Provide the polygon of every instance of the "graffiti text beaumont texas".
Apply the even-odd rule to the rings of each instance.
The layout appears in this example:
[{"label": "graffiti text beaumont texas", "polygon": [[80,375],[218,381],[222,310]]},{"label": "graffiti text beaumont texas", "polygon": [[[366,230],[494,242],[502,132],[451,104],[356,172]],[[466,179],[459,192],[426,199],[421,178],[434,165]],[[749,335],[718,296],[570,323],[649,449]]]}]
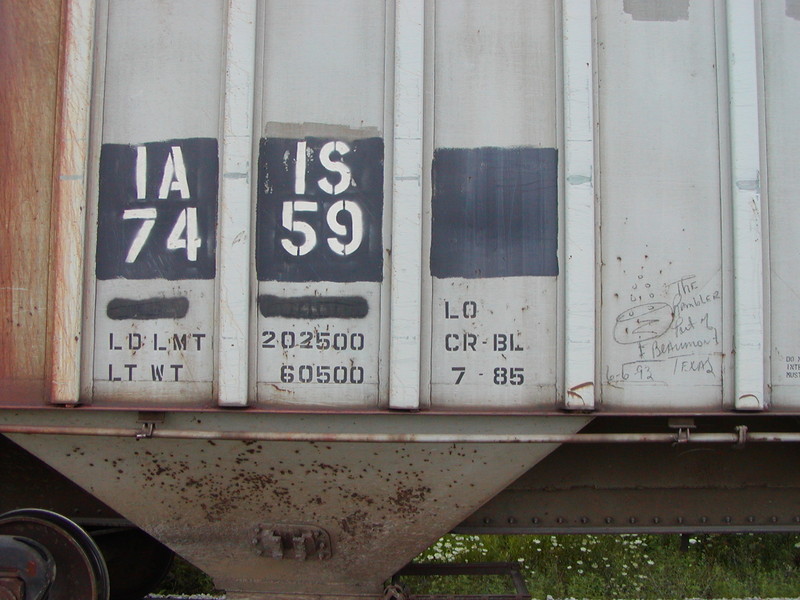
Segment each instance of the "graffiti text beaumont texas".
[{"label": "graffiti text beaumont texas", "polygon": [[633,306],[618,315],[615,322],[613,335],[616,342],[631,349],[630,360],[624,362],[615,368],[607,364],[605,374],[607,383],[666,383],[685,374],[690,377],[717,378],[721,364],[720,333],[717,321],[719,317],[720,290],[700,285],[695,275],[689,275],[664,285],[665,301],[655,301]]}]

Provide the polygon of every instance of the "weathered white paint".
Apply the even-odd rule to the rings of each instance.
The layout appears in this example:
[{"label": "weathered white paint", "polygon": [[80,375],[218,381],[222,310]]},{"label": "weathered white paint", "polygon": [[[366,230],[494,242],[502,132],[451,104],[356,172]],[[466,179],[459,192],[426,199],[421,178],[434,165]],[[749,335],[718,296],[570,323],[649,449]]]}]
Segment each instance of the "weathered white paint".
[{"label": "weathered white paint", "polygon": [[[456,2],[441,0],[435,4],[434,63],[433,148],[556,148],[558,127],[557,102],[556,13],[554,3],[544,0],[505,0],[501,2],[468,1]],[[425,350],[425,360],[430,363],[432,408],[528,409],[552,410],[561,401],[557,396],[559,376],[559,326],[558,285],[556,277],[523,276],[478,278],[432,278],[430,303],[425,309],[431,320],[430,344]],[[467,301],[477,304],[477,319],[448,318],[444,307],[459,311]],[[464,343],[464,334],[477,336],[475,350],[447,351],[458,338]],[[495,350],[495,336],[514,336],[514,351]],[[515,384],[510,383],[511,369],[515,370]]]},{"label": "weathered white paint", "polygon": [[[159,319],[148,321],[116,321],[105,317],[105,308],[111,299],[119,297],[136,298],[144,290],[152,294],[155,287],[150,281],[114,279],[114,285],[97,285],[96,303],[100,309],[96,323],[94,341],[96,359],[93,369],[93,400],[124,404],[141,403],[143,398],[161,400],[173,404],[196,405],[201,401],[207,402],[210,398],[213,375],[213,345],[214,327],[212,323],[196,317],[199,307],[206,305],[210,286],[205,281],[200,287],[193,281],[160,282],[158,292],[168,296],[182,296],[188,298],[191,312],[183,320]],[[132,370],[127,365],[137,365]]]},{"label": "weathered white paint", "polygon": [[[220,138],[225,46],[225,0],[197,3],[190,0],[176,0],[170,3],[111,0],[103,1],[98,30],[105,32],[97,66],[104,70],[104,77],[96,80],[103,88],[95,90],[94,125],[99,133],[93,140],[93,160],[98,163],[102,144],[125,144],[138,146],[150,142],[190,138]],[[92,347],[84,349],[85,373],[92,378],[91,397],[96,402],[122,404],[148,401],[189,404],[208,403],[213,397],[217,303],[217,283],[213,280],[168,281],[163,279],[127,280],[119,279],[93,280],[96,255],[97,199],[95,188],[89,210],[90,235],[86,238],[93,292],[91,331],[83,330],[93,341]],[[179,296],[189,299],[189,311],[182,319],[114,320],[107,317],[107,304],[114,298],[142,299]],[[184,196],[190,193],[181,169],[182,152],[173,150],[156,175],[155,195],[162,196],[174,189]],[[191,261],[191,216],[185,212],[185,231],[178,222],[172,251],[184,252]],[[138,159],[129,177],[132,184],[146,175]],[[151,237],[145,244],[166,243],[168,252],[170,241]],[[150,198],[141,208],[152,208],[158,199]],[[247,206],[244,217],[249,217],[249,190],[243,205]],[[174,247],[183,243],[185,237],[186,250]],[[240,112],[235,118],[248,118]],[[249,161],[250,145],[245,152]],[[186,335],[186,349],[181,349]]]},{"label": "weathered white paint", "polygon": [[62,69],[60,80],[59,118],[56,131],[57,149],[55,153],[52,222],[56,224],[52,246],[51,306],[48,338],[52,341],[48,367],[50,402],[59,404],[75,403],[79,400],[80,378],[81,317],[84,251],[90,111],[94,33],[95,0],[67,0],[65,10],[65,19],[63,23]]},{"label": "weathered white paint", "polygon": [[581,0],[566,0],[562,7],[564,79],[564,143],[565,179],[563,195],[564,201],[565,235],[564,262],[565,292],[565,369],[563,407],[569,409],[590,410],[595,407],[594,389],[595,370],[595,275],[594,144],[594,110],[592,4]]},{"label": "weathered white paint", "polygon": [[[727,408],[758,410],[768,405],[763,361],[767,334],[775,339],[771,379],[791,388],[786,357],[800,358],[800,348],[794,349],[792,264],[791,159],[789,110],[796,97],[788,68],[767,64],[781,91],[766,95],[770,161],[775,163],[773,237],[771,283],[776,293],[770,332],[765,332],[760,184],[767,174],[759,155],[759,12],[788,31],[797,23],[780,7],[755,7],[744,0],[687,3],[680,13],[637,13],[631,5],[565,0],[559,8],[546,1],[506,0],[502,3],[344,0],[337,4],[302,0],[216,0],[208,4],[99,2],[100,19],[108,18],[108,48],[98,49],[106,84],[96,94],[102,142],[136,144],[179,137],[220,137],[219,280],[193,284],[189,331],[215,340],[210,354],[186,366],[201,378],[173,395],[182,401],[189,389],[224,406],[246,406],[256,388],[263,404],[419,407],[420,398],[434,407],[536,408],[669,410]],[[362,135],[384,135],[386,122],[394,126],[387,135],[385,219],[386,281],[348,284],[284,284],[250,281],[253,188],[258,139],[263,136],[298,138],[295,192],[304,195],[305,137],[330,137],[330,150]],[[558,147],[558,126],[563,128],[561,284],[554,278],[425,280],[425,163],[433,148]],[[279,385],[281,363],[328,365],[331,354],[305,355],[260,349],[262,330],[364,334],[370,341],[358,364],[365,368],[364,385],[314,388]],[[270,320],[252,314],[256,294],[306,295],[324,293],[364,296],[370,303],[370,315],[359,323]],[[496,352],[462,356],[442,350],[469,333],[491,346],[495,335],[513,335],[525,373],[525,389],[505,389],[466,379],[455,385],[459,372],[510,364]],[[86,303],[97,315],[88,372],[100,381],[109,362],[103,356],[115,323],[99,323],[116,282],[98,282],[97,303],[88,289]],[[362,238],[356,225],[351,243],[342,244],[338,214],[351,210],[344,201],[330,209],[313,242],[345,257]],[[469,323],[443,319],[444,307],[480,299],[485,321]],[[53,386],[77,385],[76,369],[60,368],[73,382],[55,377],[58,360],[75,360],[65,332],[52,350]],[[160,177],[161,193],[187,188],[174,152]],[[95,388],[99,398],[135,398],[136,394],[103,380]],[[654,320],[659,331],[642,346],[624,332]],[[82,170],[60,170],[60,190],[86,184]],[[144,298],[165,291],[163,284],[151,281],[125,288]],[[146,176],[143,147],[132,179],[141,198]],[[558,113],[559,52],[563,52],[563,124]],[[333,157],[327,164],[347,186],[350,177]],[[185,213],[186,254],[191,255],[191,213]],[[770,34],[771,56],[790,54]],[[286,210],[311,210],[313,202],[300,200]],[[308,224],[290,214],[285,220],[299,229]],[[80,304],[58,301],[65,314]],[[75,269],[74,251],[61,268]],[[65,322],[58,314],[52,323],[54,333]],[[286,240],[287,250],[309,251]],[[160,389],[152,380],[138,389]],[[94,252],[91,231],[85,244]],[[60,282],[53,292],[68,294]]]},{"label": "weathered white paint", "polygon": [[[387,51],[391,58],[393,46],[386,40],[387,11],[392,11],[391,3],[357,0],[322,2],[315,0],[267,0],[260,4],[255,111],[256,119],[254,146],[262,137],[297,139],[289,158],[296,159],[301,152],[300,170],[313,145],[304,140],[309,137],[323,138],[332,143],[326,150],[333,182],[340,181],[329,193],[345,191],[343,165],[332,152],[337,143],[342,150],[354,140],[373,137],[384,137],[387,172],[392,138],[385,133],[387,93]],[[282,297],[315,296],[357,296],[366,299],[370,310],[364,318],[332,319],[265,317],[259,312],[251,326],[251,361],[254,365],[256,391],[259,405],[377,408],[386,377],[380,363],[388,364],[388,345],[384,339],[382,306],[388,293],[388,271],[384,270],[385,282],[336,282],[326,281],[298,282],[261,281],[254,284],[256,294]],[[292,241],[280,234],[286,245],[281,249],[294,254],[312,250],[309,241],[313,234],[316,250],[343,256],[353,248],[335,244],[330,212],[341,208],[356,213],[356,204],[334,204],[326,215],[318,215],[322,204],[310,197],[300,197],[280,216],[284,229],[307,230]],[[364,336],[364,349],[333,349],[332,340],[336,336]],[[295,170],[293,188],[298,195],[321,189],[319,181],[306,180]],[[294,334],[298,342],[312,334],[311,348],[282,347],[280,337],[285,331],[287,343]],[[391,220],[387,190],[391,190],[391,172],[384,173],[384,224]],[[312,214],[323,217],[323,227],[315,231],[303,219]],[[339,376],[346,365],[348,383],[333,383],[334,369]],[[264,347],[264,331],[276,334],[276,343],[271,347]],[[308,380],[308,367],[312,367],[311,381],[300,382],[300,368]],[[363,368],[362,383],[350,383],[350,369],[355,369],[353,380],[358,382]],[[389,238],[384,227],[383,245],[388,250]],[[384,252],[384,262],[389,263],[389,251]],[[290,368],[294,379],[288,382]],[[322,383],[330,375],[331,383]]]},{"label": "weathered white paint", "polygon": [[800,213],[797,209],[800,192],[800,180],[797,176],[797,163],[800,156],[800,121],[797,117],[797,108],[800,104],[800,86],[795,75],[797,67],[796,57],[800,55],[800,21],[798,17],[799,3],[766,2],[761,4],[764,80],[766,92],[763,97],[766,126],[765,134],[766,170],[762,167],[761,174],[762,194],[768,199],[761,208],[768,209],[769,243],[769,323],[768,329],[771,342],[766,353],[771,359],[770,395],[769,406],[777,410],[786,409],[797,410],[800,404],[800,321],[797,317],[800,276],[798,261],[800,254]]},{"label": "weathered white paint", "polygon": [[267,123],[322,124],[357,128],[382,126],[384,110],[384,14],[387,9],[382,2],[371,0],[338,0],[334,2],[320,2],[316,0],[264,0],[263,78],[264,92],[260,107]]},{"label": "weathered white paint", "polygon": [[432,307],[433,327],[433,355],[431,375],[431,392],[434,406],[451,406],[498,410],[505,408],[553,408],[556,376],[555,347],[542,345],[542,340],[554,340],[557,330],[555,322],[541,320],[541,314],[557,314],[557,301],[552,289],[542,286],[521,296],[520,289],[524,283],[544,278],[524,277],[504,277],[481,280],[456,278],[436,280],[436,296]]},{"label": "weathered white paint", "polygon": [[252,246],[250,242],[252,189],[254,171],[252,162],[254,117],[256,30],[257,0],[228,0],[227,15],[225,82],[225,102],[223,118],[223,135],[221,147],[221,182],[219,211],[218,274],[218,328],[216,337],[217,399],[220,406],[243,406],[248,403],[249,378],[250,288]]},{"label": "weathered white paint", "polygon": [[766,404],[763,355],[764,350],[763,257],[763,240],[761,216],[758,81],[758,71],[755,6],[751,0],[727,0],[728,49],[733,207],[734,302],[735,328],[734,334],[735,352],[735,408],[739,410],[763,410]]},{"label": "weathered white paint", "polygon": [[600,296],[600,370],[603,407],[618,410],[678,410],[722,408],[724,355],[730,355],[730,333],[724,320],[728,298],[724,293],[723,209],[727,187],[720,184],[723,161],[720,156],[720,118],[718,113],[717,34],[719,7],[715,2],[691,2],[687,20],[654,21],[638,20],[620,10],[619,3],[597,2],[598,137],[598,185],[602,284]]},{"label": "weathered white paint", "polygon": [[423,0],[397,0],[395,4],[394,113],[391,278],[391,322],[389,407],[395,409],[413,410],[419,408],[420,392],[420,347],[422,254],[422,191],[424,52],[425,9]]},{"label": "weathered white paint", "polygon": [[210,0],[203,2],[176,0],[169,2],[104,0],[108,3],[108,31],[106,44],[106,84],[101,97],[103,116],[103,143],[139,143],[197,137],[219,138],[219,119],[223,81],[220,61],[225,54],[224,20],[225,0]]}]

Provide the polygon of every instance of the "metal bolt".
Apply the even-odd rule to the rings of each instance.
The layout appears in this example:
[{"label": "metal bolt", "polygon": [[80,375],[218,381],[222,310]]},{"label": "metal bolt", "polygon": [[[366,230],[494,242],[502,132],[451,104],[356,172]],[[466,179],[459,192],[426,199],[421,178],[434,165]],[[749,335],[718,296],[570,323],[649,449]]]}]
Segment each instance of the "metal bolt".
[{"label": "metal bolt", "polygon": [[487,525],[491,524],[492,520],[491,518],[487,517],[486,516],[483,520],[483,522],[486,526]]},{"label": "metal bolt", "polygon": [[537,525],[540,523],[540,519],[537,517],[533,517],[531,520],[532,523]]},{"label": "metal bolt", "polygon": [[653,523],[655,524],[659,524],[661,520],[660,517],[657,516],[653,518]]},{"label": "metal bolt", "polygon": [[556,522],[560,524],[563,524],[565,521],[566,520],[562,517],[557,517]]},{"label": "metal bolt", "polygon": [[676,520],[678,524],[683,524],[684,522],[684,518],[679,516]]},{"label": "metal bolt", "polygon": [[796,523],[800,523],[800,516],[795,516],[794,518],[794,522]]},{"label": "metal bolt", "polygon": [[777,523],[779,519],[778,518],[777,516],[772,516],[770,519],[771,522],[773,523]]},{"label": "metal bolt", "polygon": [[723,520],[724,522],[728,524],[732,522],[732,518],[729,516],[725,516]]},{"label": "metal bolt", "polygon": [[507,522],[512,525],[516,523],[516,519],[513,517],[508,517]]},{"label": "metal bolt", "polygon": [[583,524],[587,524],[589,521],[589,520],[586,516],[580,518],[580,522]]},{"label": "metal bolt", "polygon": [[751,516],[753,515],[747,517],[747,521],[750,523],[754,523],[756,520],[755,516]]},{"label": "metal bolt", "polygon": [[700,517],[700,522],[705,524],[706,523],[708,522],[708,517],[704,516]]},{"label": "metal bolt", "polygon": [[605,517],[604,521],[605,521],[606,524],[610,524],[613,523],[613,518],[611,517]]},{"label": "metal bolt", "polygon": [[629,519],[629,523],[631,524],[635,524],[637,521],[638,520],[634,517],[630,517]]}]

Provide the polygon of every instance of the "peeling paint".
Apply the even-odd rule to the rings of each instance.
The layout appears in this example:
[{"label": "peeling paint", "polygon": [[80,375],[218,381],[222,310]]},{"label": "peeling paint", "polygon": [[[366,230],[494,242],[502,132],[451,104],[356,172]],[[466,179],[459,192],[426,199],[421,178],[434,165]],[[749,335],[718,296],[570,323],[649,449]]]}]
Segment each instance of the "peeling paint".
[{"label": "peeling paint", "polygon": [[689,12],[690,0],[677,0],[666,2],[662,0],[624,0],[623,9],[625,13],[630,14],[634,21],[652,21],[673,22],[689,19]]},{"label": "peeling paint", "polygon": [[572,185],[580,185],[592,182],[592,177],[584,175],[572,175],[567,177],[567,182]]},{"label": "peeling paint", "polygon": [[758,179],[753,180],[740,180],[736,182],[736,186],[739,190],[750,191],[759,191],[760,187],[760,183]]},{"label": "peeling paint", "polygon": [[381,132],[375,127],[362,127],[358,128],[341,125],[309,122],[303,123],[290,123],[268,122],[264,129],[264,137],[294,138],[301,139],[309,137],[331,138],[341,140],[352,140],[373,137],[381,137]]}]

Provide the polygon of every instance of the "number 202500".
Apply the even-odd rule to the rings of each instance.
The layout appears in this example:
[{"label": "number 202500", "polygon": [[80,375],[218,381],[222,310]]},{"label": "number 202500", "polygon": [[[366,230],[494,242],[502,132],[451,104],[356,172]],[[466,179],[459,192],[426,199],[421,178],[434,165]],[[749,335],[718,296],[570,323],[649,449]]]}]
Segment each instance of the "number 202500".
[{"label": "number 202500", "polygon": [[302,331],[298,333],[291,331],[277,332],[265,329],[262,333],[262,340],[261,347],[267,349],[275,348],[288,349],[296,348],[301,349],[332,350],[352,350],[359,351],[365,348],[365,336],[361,333],[333,333],[326,331]]}]

